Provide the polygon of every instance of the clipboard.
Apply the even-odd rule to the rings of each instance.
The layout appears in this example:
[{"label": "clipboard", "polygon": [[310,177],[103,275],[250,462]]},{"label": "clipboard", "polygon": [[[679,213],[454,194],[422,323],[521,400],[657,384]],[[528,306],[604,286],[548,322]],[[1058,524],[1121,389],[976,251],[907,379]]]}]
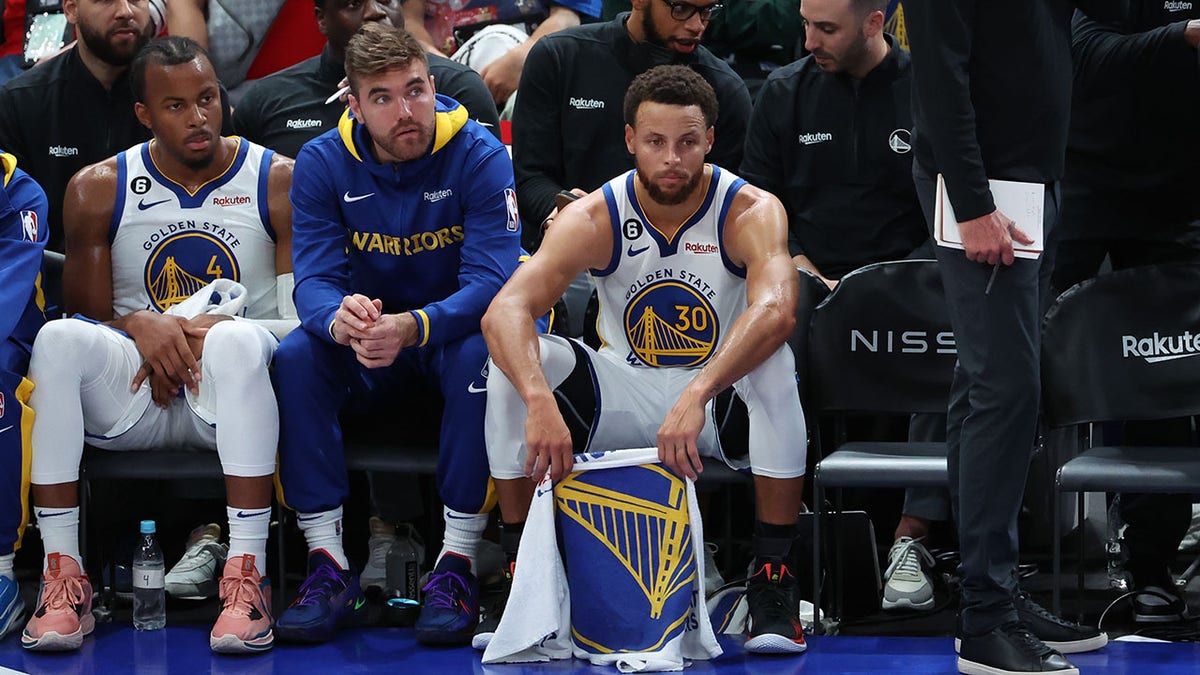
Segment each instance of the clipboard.
[{"label": "clipboard", "polygon": [[[1015,227],[1023,231],[1034,240],[1032,244],[1024,245],[1013,242],[1014,255],[1019,258],[1038,259],[1044,250],[1044,210],[1045,184],[1036,183],[990,179],[989,185],[996,208],[1015,222]],[[954,213],[942,174],[937,174],[934,219],[934,238],[937,245],[963,250],[962,238],[959,229],[959,222]]]}]

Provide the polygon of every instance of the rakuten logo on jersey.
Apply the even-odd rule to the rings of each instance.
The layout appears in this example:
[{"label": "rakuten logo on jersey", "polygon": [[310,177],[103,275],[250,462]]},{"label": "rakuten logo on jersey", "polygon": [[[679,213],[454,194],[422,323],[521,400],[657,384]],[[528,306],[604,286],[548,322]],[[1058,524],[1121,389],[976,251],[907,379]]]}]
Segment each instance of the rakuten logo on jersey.
[{"label": "rakuten logo on jersey", "polygon": [[79,153],[79,149],[75,147],[63,146],[59,146],[49,146],[49,150],[48,152],[49,156],[60,157],[58,158],[77,156]]},{"label": "rakuten logo on jersey", "polygon": [[569,100],[569,105],[578,110],[582,110],[605,109],[605,102],[600,100],[571,97]]},{"label": "rakuten logo on jersey", "polygon": [[1142,357],[1147,363],[1154,363],[1191,357],[1200,355],[1200,333],[1194,335],[1189,331],[1184,331],[1181,335],[1165,336],[1155,332],[1150,337],[1140,337],[1132,335],[1121,335],[1122,358]]},{"label": "rakuten logo on jersey", "polygon": [[709,243],[699,243],[687,242],[685,245],[685,251],[690,253],[701,254],[712,254],[717,253],[719,249],[715,244]]},{"label": "rakuten logo on jersey", "polygon": [[815,132],[813,133],[805,133],[798,136],[799,143],[806,145],[810,145],[833,141],[833,134],[826,132]]},{"label": "rakuten logo on jersey", "polygon": [[319,120],[313,119],[288,119],[285,126],[289,129],[307,129],[321,127],[323,123]]},{"label": "rakuten logo on jersey", "polygon": [[228,207],[244,205],[247,205],[251,203],[251,198],[248,196],[242,195],[244,196],[222,197],[218,196],[213,198],[212,203],[213,206]]},{"label": "rakuten logo on jersey", "polygon": [[1166,11],[1171,12],[1187,11],[1193,9],[1193,3],[1184,1],[1174,0],[1167,0],[1163,6]]}]

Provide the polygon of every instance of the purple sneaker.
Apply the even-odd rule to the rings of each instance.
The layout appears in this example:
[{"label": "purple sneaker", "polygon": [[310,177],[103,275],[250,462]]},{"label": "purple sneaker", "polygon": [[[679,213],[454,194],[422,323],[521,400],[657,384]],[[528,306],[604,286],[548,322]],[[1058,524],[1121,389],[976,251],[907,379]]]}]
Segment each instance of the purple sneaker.
[{"label": "purple sneaker", "polygon": [[360,623],[366,614],[366,601],[360,589],[358,577],[350,571],[341,569],[323,549],[310,553],[308,563],[310,574],[299,590],[297,598],[276,621],[275,635],[283,640],[298,642],[317,643],[329,641],[339,628]]},{"label": "purple sneaker", "polygon": [[470,572],[470,560],[459,555],[447,552],[441,559],[431,573],[427,585],[423,588],[424,600],[416,626],[417,641],[425,645],[457,646],[470,644],[478,621],[479,609],[479,591],[477,578]]}]

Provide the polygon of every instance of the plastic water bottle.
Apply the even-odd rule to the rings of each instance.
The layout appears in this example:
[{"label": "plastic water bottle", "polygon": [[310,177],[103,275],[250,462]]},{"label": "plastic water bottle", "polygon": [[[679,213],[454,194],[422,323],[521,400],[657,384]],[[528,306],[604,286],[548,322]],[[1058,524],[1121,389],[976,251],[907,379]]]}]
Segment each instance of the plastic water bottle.
[{"label": "plastic water bottle", "polygon": [[388,588],[398,591],[399,597],[415,600],[420,600],[420,587],[421,565],[424,555],[424,547],[410,524],[402,531],[398,528],[395,539],[389,551],[386,561],[386,581]]},{"label": "plastic water bottle", "polygon": [[1107,531],[1106,550],[1108,583],[1110,588],[1125,591],[1129,589],[1129,576],[1125,568],[1127,553],[1123,536],[1125,524],[1120,514],[1120,494],[1116,494],[1107,512]]},{"label": "plastic water bottle", "polygon": [[133,622],[136,630],[156,630],[166,626],[165,606],[164,558],[155,536],[156,526],[154,520],[143,520],[140,524],[142,541],[133,561]]}]

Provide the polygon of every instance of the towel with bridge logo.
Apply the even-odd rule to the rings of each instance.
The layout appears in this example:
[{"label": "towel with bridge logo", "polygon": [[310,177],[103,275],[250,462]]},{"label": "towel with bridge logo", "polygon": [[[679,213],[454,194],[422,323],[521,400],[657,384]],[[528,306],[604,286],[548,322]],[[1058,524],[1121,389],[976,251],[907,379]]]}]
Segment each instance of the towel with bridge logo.
[{"label": "towel with bridge logo", "polygon": [[598,665],[614,665],[622,672],[681,670],[687,660],[710,659],[722,654],[703,604],[703,534],[693,483],[660,466],[655,448],[576,455],[574,472],[555,485],[545,476],[535,491],[518,556],[509,607],[483,656],[483,663],[528,662],[577,657]]}]

